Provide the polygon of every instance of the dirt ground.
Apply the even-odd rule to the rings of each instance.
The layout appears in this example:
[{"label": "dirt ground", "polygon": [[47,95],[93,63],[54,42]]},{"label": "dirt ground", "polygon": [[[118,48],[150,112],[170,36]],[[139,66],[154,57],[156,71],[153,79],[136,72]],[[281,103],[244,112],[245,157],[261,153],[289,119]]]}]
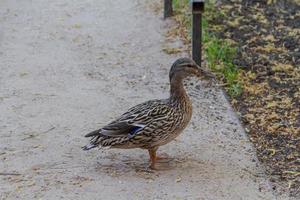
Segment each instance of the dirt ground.
[{"label": "dirt ground", "polygon": [[[238,199],[253,200],[258,199],[267,200],[276,198],[250,143],[221,90],[207,85],[194,79],[187,82],[187,87],[192,97],[194,108],[193,119],[189,126],[177,140],[161,148],[161,152],[165,152],[174,158],[171,170],[150,172],[146,170],[148,159],[146,152],[138,149],[83,152],[80,148],[87,143],[84,134],[107,123],[131,106],[149,99],[168,97],[168,71],[171,64],[180,55],[168,55],[161,50],[167,46],[177,46],[181,43],[176,40],[166,43],[164,35],[173,22],[162,20],[160,15],[155,15],[151,6],[140,0],[117,0],[113,1],[97,0],[67,1],[5,0],[0,2],[0,114],[0,199],[174,199],[233,200]],[[288,199],[284,195],[277,199]]]},{"label": "dirt ground", "polygon": [[243,94],[238,98],[231,101],[237,111],[241,113],[241,117],[251,140],[254,144],[257,150],[259,159],[265,164],[274,186],[279,186],[289,190],[291,195],[300,198],[300,88],[300,0],[255,1],[249,0],[223,0],[218,2],[218,6],[216,6],[217,13],[222,14],[222,18],[217,14],[215,18],[210,21],[212,31],[220,37],[234,44],[238,49],[238,54],[234,62],[242,71],[241,81],[244,88]]}]

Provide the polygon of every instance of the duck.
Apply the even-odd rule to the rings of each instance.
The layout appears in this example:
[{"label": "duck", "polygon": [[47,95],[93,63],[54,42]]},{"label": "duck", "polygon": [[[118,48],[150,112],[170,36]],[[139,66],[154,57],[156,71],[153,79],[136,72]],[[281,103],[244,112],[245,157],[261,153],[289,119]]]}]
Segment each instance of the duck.
[{"label": "duck", "polygon": [[191,58],[179,58],[173,63],[169,72],[170,90],[169,98],[165,99],[160,99],[150,100],[139,104],[129,109],[123,114],[110,123],[100,128],[85,135],[85,137],[90,138],[89,143],[83,147],[83,150],[88,150],[99,147],[127,149],[138,148],[148,150],[150,161],[149,169],[157,169],[156,164],[162,158],[157,155],[157,151],[159,147],[170,142],[180,135],[190,122],[192,115],[192,103],[184,87],[183,80],[188,77],[193,76],[201,78],[214,78],[214,76],[211,72],[204,68],[199,67]]}]

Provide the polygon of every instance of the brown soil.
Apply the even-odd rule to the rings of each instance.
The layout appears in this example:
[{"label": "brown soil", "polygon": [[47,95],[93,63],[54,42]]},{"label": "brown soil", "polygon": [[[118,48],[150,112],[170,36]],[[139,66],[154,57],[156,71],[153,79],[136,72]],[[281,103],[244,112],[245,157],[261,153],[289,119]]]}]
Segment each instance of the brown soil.
[{"label": "brown soil", "polygon": [[259,0],[223,0],[217,3],[217,10],[224,16],[215,18],[210,20],[211,27],[211,31],[215,33],[221,38],[229,40],[238,47],[238,55],[234,63],[243,70],[240,80],[243,84],[243,93],[239,98],[232,100],[232,104],[240,114],[250,138],[256,147],[259,159],[266,165],[267,170],[271,176],[271,181],[274,182],[274,189],[279,185],[290,191],[290,195],[295,196],[300,195],[300,83],[300,2],[296,0],[268,0],[263,1]]}]

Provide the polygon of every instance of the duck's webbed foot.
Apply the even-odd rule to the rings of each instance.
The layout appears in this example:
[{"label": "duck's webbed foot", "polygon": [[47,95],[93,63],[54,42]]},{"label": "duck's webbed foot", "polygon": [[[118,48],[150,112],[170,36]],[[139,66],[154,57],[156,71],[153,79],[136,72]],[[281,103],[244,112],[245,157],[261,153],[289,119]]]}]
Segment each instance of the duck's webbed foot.
[{"label": "duck's webbed foot", "polygon": [[165,154],[161,156],[157,156],[156,153],[158,148],[153,148],[155,149],[150,149],[148,150],[150,158],[150,169],[157,170],[166,170],[171,169],[171,166],[169,164],[172,159],[173,158],[169,158],[167,154]]},{"label": "duck's webbed foot", "polygon": [[167,163],[173,160],[173,158],[169,157],[169,155],[165,153],[161,154],[156,156],[156,161],[160,163]]}]

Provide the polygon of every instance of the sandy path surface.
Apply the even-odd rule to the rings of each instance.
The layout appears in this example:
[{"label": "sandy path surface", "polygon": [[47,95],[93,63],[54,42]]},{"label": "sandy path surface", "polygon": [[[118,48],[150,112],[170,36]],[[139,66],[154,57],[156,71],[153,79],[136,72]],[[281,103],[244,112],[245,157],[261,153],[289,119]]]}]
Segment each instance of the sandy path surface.
[{"label": "sandy path surface", "polygon": [[[145,171],[148,160],[147,152],[143,150],[82,151],[80,147],[87,143],[84,134],[107,123],[133,105],[154,98],[164,98],[168,96],[168,71],[171,64],[178,56],[164,54],[161,49],[165,44],[164,34],[172,22],[166,22],[156,15],[143,0],[85,0],[77,1],[1,0],[0,9],[0,148],[0,199],[153,199],[230,200],[241,199],[254,200],[258,199],[269,200],[274,198],[264,174],[256,158],[252,148],[239,123],[220,90],[208,87],[204,84],[193,80],[189,82],[189,92],[193,98],[194,114],[191,123],[181,136],[175,141],[161,148],[159,152],[165,152],[176,159],[171,162],[172,170],[152,172]],[[6,175],[2,173],[16,173],[13,175]]]}]

